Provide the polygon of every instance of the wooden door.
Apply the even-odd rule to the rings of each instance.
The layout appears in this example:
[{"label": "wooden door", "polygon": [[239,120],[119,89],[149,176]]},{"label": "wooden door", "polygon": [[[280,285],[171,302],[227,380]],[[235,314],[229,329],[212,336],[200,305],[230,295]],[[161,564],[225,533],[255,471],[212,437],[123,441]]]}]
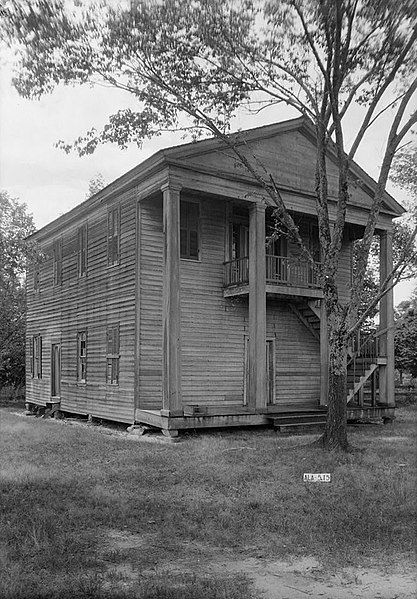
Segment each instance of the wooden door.
[{"label": "wooden door", "polygon": [[238,223],[232,223],[231,240],[231,245],[230,252],[231,260],[236,260],[248,257],[249,253],[249,230],[248,226]]},{"label": "wooden door", "polygon": [[61,346],[59,343],[51,344],[51,397],[60,397],[61,385]]},{"label": "wooden door", "polygon": [[[266,393],[266,404],[271,405],[275,403],[275,339],[268,339],[266,342],[266,382],[267,386]],[[249,386],[249,361],[248,357],[249,355],[248,349],[249,343],[248,337],[245,337],[245,364],[244,387],[244,405],[248,405],[248,398],[247,394]]]}]

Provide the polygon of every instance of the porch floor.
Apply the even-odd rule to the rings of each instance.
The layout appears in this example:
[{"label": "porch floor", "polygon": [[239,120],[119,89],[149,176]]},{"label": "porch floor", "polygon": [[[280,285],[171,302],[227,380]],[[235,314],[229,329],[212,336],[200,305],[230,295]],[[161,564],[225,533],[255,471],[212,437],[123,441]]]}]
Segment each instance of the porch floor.
[{"label": "porch floor", "polygon": [[[135,416],[135,423],[148,425],[166,430],[179,430],[213,428],[218,428],[271,425],[275,418],[279,419],[287,416],[297,418],[300,422],[305,415],[306,422],[316,419],[322,422],[327,412],[327,407],[323,406],[307,404],[281,404],[267,407],[261,410],[251,410],[246,406],[229,406],[208,412],[190,413],[179,416],[172,416],[165,414],[160,410],[148,410],[136,409]],[[348,422],[379,419],[390,420],[394,419],[395,406],[378,405],[376,406],[348,406],[347,411]]]}]

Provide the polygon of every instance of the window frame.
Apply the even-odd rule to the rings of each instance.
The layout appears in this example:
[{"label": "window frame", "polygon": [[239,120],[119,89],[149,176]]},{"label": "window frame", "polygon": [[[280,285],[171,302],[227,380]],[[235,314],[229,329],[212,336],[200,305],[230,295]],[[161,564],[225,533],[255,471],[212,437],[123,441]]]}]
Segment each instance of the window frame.
[{"label": "window frame", "polygon": [[[108,209],[107,218],[107,263],[108,267],[117,266],[120,262],[120,241],[121,219],[121,214],[120,205]],[[117,217],[116,227],[115,225],[115,214]]]},{"label": "window frame", "polygon": [[[77,332],[77,382],[81,384],[86,384],[87,380],[87,330],[82,330]],[[83,338],[84,336],[84,356],[81,352]],[[84,372],[84,377],[82,376]]]},{"label": "window frame", "polygon": [[[180,257],[181,260],[188,260],[197,262],[201,261],[201,214],[200,203],[198,200],[186,199],[180,199],[180,213],[179,217],[180,223],[179,222],[180,237],[179,241]],[[189,218],[188,211],[190,206],[196,207],[197,213],[197,225],[195,229],[191,229],[189,225]],[[190,232],[195,232],[197,236],[197,256],[191,255],[190,248]],[[181,235],[182,231],[186,231],[187,239],[187,250],[184,255],[181,251]],[[186,206],[187,213],[186,226],[182,226],[181,218],[182,206]]]},{"label": "window frame", "polygon": [[[118,386],[120,381],[120,327],[119,323],[114,325],[108,325],[106,333],[106,384],[113,386]],[[110,369],[110,377],[109,374],[109,367]]]},{"label": "window frame", "polygon": [[88,247],[88,227],[86,222],[77,229],[77,272],[78,278],[82,278],[87,275],[88,259],[88,255],[87,251]]},{"label": "window frame", "polygon": [[42,379],[42,337],[39,333],[31,336],[31,377],[34,379]]}]

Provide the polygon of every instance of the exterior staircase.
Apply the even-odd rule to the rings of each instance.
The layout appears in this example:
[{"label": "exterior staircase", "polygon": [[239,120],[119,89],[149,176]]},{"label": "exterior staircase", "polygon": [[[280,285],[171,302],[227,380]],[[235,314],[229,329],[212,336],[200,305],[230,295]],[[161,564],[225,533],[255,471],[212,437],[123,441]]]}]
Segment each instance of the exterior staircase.
[{"label": "exterior staircase", "polygon": [[315,339],[320,340],[320,308],[319,303],[314,300],[306,302],[293,302],[289,304],[291,310],[310,332]]},{"label": "exterior staircase", "polygon": [[383,360],[379,358],[378,337],[373,337],[369,338],[362,342],[359,333],[350,350],[350,357],[348,361],[347,383],[348,387],[347,403],[352,406],[356,404],[359,407],[370,406],[375,407],[377,403],[378,369],[380,364]]},{"label": "exterior staircase", "polygon": [[[379,357],[378,339],[374,337],[368,339],[362,340],[359,332],[352,344],[350,349],[348,362],[347,381],[348,390],[347,397],[347,402],[351,408],[356,404],[359,408],[367,405],[375,407],[377,402],[378,372],[379,365],[382,361]],[[291,310],[310,332],[315,339],[320,340],[320,301],[313,300],[295,301],[289,304]]]},{"label": "exterior staircase", "polygon": [[353,387],[348,389],[347,402],[348,403],[353,399],[356,394],[362,392],[360,391],[365,391],[365,386],[366,384],[373,374],[378,368],[378,364],[372,363],[357,380],[353,380]]}]

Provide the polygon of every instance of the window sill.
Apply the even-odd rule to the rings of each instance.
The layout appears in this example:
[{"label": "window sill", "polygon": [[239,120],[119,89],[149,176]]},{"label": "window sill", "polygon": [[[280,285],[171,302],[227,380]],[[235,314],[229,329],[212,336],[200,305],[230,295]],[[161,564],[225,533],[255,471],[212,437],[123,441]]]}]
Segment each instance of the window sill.
[{"label": "window sill", "polygon": [[196,259],[194,258],[180,258],[181,261],[196,263],[200,263],[202,262],[201,258]]}]

